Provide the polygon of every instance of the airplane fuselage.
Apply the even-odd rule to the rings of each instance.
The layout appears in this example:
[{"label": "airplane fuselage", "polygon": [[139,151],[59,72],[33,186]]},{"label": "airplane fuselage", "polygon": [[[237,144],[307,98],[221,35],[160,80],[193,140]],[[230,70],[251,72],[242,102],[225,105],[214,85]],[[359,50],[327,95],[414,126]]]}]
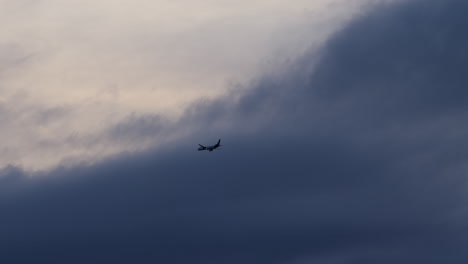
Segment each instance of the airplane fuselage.
[{"label": "airplane fuselage", "polygon": [[199,144],[200,148],[199,146],[198,151],[207,150],[211,152],[212,151],[217,148],[221,146],[220,144],[220,140],[218,140],[217,144],[210,146],[204,146]]},{"label": "airplane fuselage", "polygon": [[199,151],[204,150],[212,151],[218,147],[212,146],[208,146],[210,147],[199,147],[198,149]]}]

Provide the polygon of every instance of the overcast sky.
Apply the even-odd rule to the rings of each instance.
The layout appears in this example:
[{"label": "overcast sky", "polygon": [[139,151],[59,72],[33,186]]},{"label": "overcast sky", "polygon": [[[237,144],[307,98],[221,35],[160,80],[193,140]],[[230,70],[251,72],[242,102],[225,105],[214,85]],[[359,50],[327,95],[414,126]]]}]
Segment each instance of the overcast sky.
[{"label": "overcast sky", "polygon": [[[468,77],[466,73],[468,58],[468,2],[453,0],[367,1],[298,1],[293,5],[280,1],[172,1],[43,1],[0,1],[2,23],[8,25],[0,49],[2,163],[0,183],[0,261],[7,263],[218,263],[277,264],[468,263],[467,151]],[[213,144],[220,137],[224,146],[212,152],[197,152],[197,144]]]},{"label": "overcast sky", "polygon": [[113,139],[105,134],[113,127],[135,116],[158,115],[173,122],[196,100],[217,98],[232,89],[238,89],[262,73],[278,68],[314,46],[318,47],[335,31],[355,15],[362,12],[364,1],[317,0],[313,1],[298,0],[292,5],[283,1],[271,0],[239,1],[229,0],[217,1],[113,0],[27,1],[0,0],[0,21],[4,29],[0,38],[0,79],[2,118],[1,136],[9,139],[0,145],[0,165],[14,164],[30,170],[47,169],[60,164],[73,164],[79,162],[91,162],[119,152],[146,149],[169,139],[158,137],[122,141]]}]

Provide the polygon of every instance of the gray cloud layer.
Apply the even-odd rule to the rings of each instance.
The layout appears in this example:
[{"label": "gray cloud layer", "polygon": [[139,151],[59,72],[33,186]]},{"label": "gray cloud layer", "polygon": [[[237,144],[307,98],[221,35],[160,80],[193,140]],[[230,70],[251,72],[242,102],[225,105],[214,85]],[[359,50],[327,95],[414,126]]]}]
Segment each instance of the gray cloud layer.
[{"label": "gray cloud layer", "polygon": [[[313,55],[306,55],[284,73],[259,79],[252,90],[235,100],[226,98],[194,106],[174,128],[191,134],[183,140],[158,150],[137,154],[124,154],[97,165],[54,170],[41,177],[27,179],[21,171],[12,167],[4,170],[1,191],[0,260],[11,263],[43,262],[48,263],[300,263],[466,263],[468,256],[465,249],[467,238],[466,184],[467,130],[464,120],[467,113],[466,73],[468,38],[463,30],[468,26],[468,4],[461,1],[424,0],[384,7],[354,21],[330,40],[318,59]],[[158,117],[132,118],[130,127],[122,125],[114,131],[117,137],[131,133],[138,137],[148,128],[159,129]],[[220,135],[227,146],[216,153],[198,153],[195,149],[199,139],[215,140]]]},{"label": "gray cloud layer", "polygon": [[283,64],[279,63],[298,56],[313,45],[318,46],[334,32],[353,17],[366,0],[345,1],[337,0],[296,0],[294,6],[281,0],[222,1],[112,0],[96,0],[62,1],[0,0],[0,22],[4,27],[0,45],[0,106],[8,109],[1,112],[0,118],[9,120],[0,129],[0,137],[10,139],[0,144],[0,168],[10,164],[21,166],[30,171],[49,169],[60,164],[72,164],[82,162],[93,162],[123,151],[136,151],[156,146],[168,139],[164,136],[153,136],[143,140],[115,140],[104,134],[118,123],[149,113],[158,113],[169,119],[177,120],[190,103],[201,98],[216,98],[226,93],[231,82],[249,80],[259,73]]}]

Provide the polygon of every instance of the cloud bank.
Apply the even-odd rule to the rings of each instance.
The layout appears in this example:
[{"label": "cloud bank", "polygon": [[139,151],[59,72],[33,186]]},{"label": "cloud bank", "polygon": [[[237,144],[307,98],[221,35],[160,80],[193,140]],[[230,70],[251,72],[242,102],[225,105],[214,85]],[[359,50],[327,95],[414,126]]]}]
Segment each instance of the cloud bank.
[{"label": "cloud bank", "polygon": [[[119,141],[106,134],[131,119],[157,114],[173,120],[178,119],[189,103],[202,98],[214,98],[224,95],[234,81],[244,82],[278,63],[298,56],[311,45],[318,45],[355,13],[361,0],[328,8],[341,0],[297,0],[293,6],[282,1],[262,0],[242,2],[232,0],[216,1],[117,0],[25,1],[0,0],[0,21],[5,27],[0,44],[0,107],[7,108],[1,114],[9,120],[0,129],[0,137],[10,138],[0,145],[0,167],[12,164],[31,170],[49,169],[59,164],[69,164],[95,161],[123,151],[135,151],[159,145],[167,140],[166,136],[155,136],[147,140]],[[312,30],[315,34],[303,34]]]},{"label": "cloud bank", "polygon": [[[179,122],[169,126],[176,133],[186,134],[179,142],[137,154],[123,154],[95,165],[56,169],[44,175],[30,179],[20,170],[10,167],[3,171],[0,209],[2,213],[0,260],[18,263],[44,262],[91,263],[279,263],[283,264],[310,263],[328,264],[357,263],[466,263],[468,255],[464,249],[467,242],[466,180],[467,132],[463,121],[467,113],[465,89],[468,38],[463,33],[468,23],[468,4],[454,0],[425,0],[385,5],[353,21],[329,40],[320,53],[313,52],[306,54],[281,73],[260,78],[243,94],[194,105]],[[206,143],[219,137],[223,139],[225,148],[213,153],[196,152],[196,143]],[[144,133],[148,126],[157,127],[157,118],[132,118],[132,133]],[[114,133],[125,136],[127,127],[123,126]]]}]

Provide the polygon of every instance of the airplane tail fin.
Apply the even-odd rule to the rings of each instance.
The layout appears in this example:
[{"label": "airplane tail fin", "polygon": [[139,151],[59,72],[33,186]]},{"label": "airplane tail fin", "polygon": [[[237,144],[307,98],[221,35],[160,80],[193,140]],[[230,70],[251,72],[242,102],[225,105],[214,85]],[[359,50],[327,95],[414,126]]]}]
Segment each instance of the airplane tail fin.
[{"label": "airplane tail fin", "polygon": [[198,144],[200,147],[205,148],[206,148],[206,147],[200,144]]},{"label": "airplane tail fin", "polygon": [[219,146],[220,146],[220,143],[221,139],[219,139],[216,145]]}]

